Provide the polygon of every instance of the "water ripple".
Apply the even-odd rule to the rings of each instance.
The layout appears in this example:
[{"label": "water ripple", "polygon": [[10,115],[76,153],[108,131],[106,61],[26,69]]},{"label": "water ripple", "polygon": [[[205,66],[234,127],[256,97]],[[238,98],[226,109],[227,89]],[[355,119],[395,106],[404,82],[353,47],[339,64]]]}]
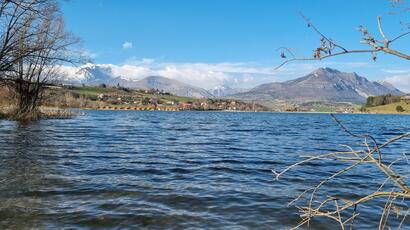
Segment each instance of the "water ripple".
[{"label": "water ripple", "polygon": [[[275,181],[270,170],[285,167],[312,153],[340,150],[339,144],[351,144],[358,141],[347,135],[334,124],[328,115],[320,114],[235,113],[205,112],[94,111],[86,111],[87,115],[68,120],[46,120],[26,125],[0,119],[0,228],[18,229],[39,228],[80,228],[91,229],[95,228],[202,229],[282,229],[294,226],[298,219],[297,209],[286,205],[297,193],[343,165],[324,163],[311,163],[291,171],[280,181]],[[341,115],[341,119],[355,132],[371,133],[381,140],[385,140],[409,130],[410,116],[393,116]],[[358,171],[334,183],[341,192],[353,197],[365,193],[367,189],[380,183],[380,178],[376,177],[372,168],[365,168],[366,172]],[[394,152],[409,152],[410,142],[400,142],[386,149],[384,154],[387,160],[392,157]],[[331,229],[326,222],[318,221],[311,229]],[[396,169],[409,173],[408,165],[398,164]],[[356,183],[357,179],[368,183]]]}]

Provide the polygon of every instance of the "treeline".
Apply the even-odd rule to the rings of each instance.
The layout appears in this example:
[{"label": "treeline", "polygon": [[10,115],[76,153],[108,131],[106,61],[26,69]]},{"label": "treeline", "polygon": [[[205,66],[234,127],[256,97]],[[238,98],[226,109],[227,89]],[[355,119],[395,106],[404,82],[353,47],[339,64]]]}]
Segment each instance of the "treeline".
[{"label": "treeline", "polygon": [[368,97],[366,102],[365,107],[373,107],[378,106],[385,105],[393,103],[400,102],[401,98],[401,96],[397,96],[390,94],[386,94],[388,95],[372,96]]}]

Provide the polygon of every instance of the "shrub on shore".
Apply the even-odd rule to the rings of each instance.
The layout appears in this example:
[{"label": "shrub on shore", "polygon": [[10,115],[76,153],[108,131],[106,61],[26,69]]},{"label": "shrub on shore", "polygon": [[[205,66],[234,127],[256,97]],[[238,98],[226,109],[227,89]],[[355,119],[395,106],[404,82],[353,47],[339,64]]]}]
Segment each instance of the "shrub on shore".
[{"label": "shrub on shore", "polygon": [[400,105],[399,104],[396,108],[396,111],[399,112],[404,112],[405,111],[403,107]]},{"label": "shrub on shore", "polygon": [[42,119],[69,119],[77,115],[77,114],[71,111],[72,110],[63,109],[59,109],[55,108],[51,109],[41,109],[41,108],[28,114],[21,114],[15,113],[15,110],[11,108],[1,108],[0,111],[0,119],[5,119],[23,121],[34,121]]},{"label": "shrub on shore", "polygon": [[77,115],[77,114],[69,110],[65,109],[52,109],[54,110],[49,110],[41,111],[40,114],[40,118],[43,119],[69,119]]}]

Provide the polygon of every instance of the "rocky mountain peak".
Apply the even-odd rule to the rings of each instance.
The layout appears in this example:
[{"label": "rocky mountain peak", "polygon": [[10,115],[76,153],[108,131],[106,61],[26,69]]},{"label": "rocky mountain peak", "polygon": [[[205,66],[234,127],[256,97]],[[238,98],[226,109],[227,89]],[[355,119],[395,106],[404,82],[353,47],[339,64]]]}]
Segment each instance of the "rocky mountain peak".
[{"label": "rocky mountain peak", "polygon": [[264,84],[256,87],[248,92],[237,95],[237,98],[245,100],[247,98],[269,100],[276,100],[300,103],[316,101],[327,102],[340,102],[363,103],[368,96],[373,96],[385,94],[402,95],[403,93],[399,90],[393,87],[380,84],[376,82],[369,81],[364,77],[360,76],[356,73],[347,73],[331,68],[320,68],[303,77],[288,81]]},{"label": "rocky mountain peak", "polygon": [[321,68],[319,68],[313,71],[312,74],[320,76],[320,75],[331,74],[336,74],[341,72],[338,70],[327,67]]}]

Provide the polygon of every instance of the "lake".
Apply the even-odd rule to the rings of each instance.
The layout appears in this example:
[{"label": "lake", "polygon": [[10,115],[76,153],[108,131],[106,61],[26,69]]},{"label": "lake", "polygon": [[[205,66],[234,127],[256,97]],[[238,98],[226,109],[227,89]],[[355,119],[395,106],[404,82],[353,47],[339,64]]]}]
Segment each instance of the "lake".
[{"label": "lake", "polygon": [[[343,144],[355,145],[360,141],[344,133],[327,114],[270,113],[185,112],[138,111],[82,111],[86,115],[67,120],[44,120],[28,124],[21,124],[11,121],[0,120],[0,229],[57,228],[90,228],[205,229],[285,229],[296,225],[299,220],[297,209],[286,205],[306,188],[343,165],[332,162],[319,162],[294,169],[277,181],[273,178],[272,169],[279,171],[296,162],[303,156],[344,149]],[[337,117],[354,132],[373,134],[379,142],[409,131],[410,116],[390,115],[343,115]],[[355,195],[363,195],[383,180],[384,176],[370,166],[356,170],[324,190]],[[379,205],[361,208],[364,213],[357,225],[358,229],[377,227],[380,212],[376,211]],[[384,151],[386,161],[396,154],[409,153],[410,143],[408,139],[398,142]],[[319,220],[312,225],[312,229],[335,229],[333,221]],[[409,176],[409,166],[401,162],[395,170]],[[410,227],[408,220],[404,226]]]}]

